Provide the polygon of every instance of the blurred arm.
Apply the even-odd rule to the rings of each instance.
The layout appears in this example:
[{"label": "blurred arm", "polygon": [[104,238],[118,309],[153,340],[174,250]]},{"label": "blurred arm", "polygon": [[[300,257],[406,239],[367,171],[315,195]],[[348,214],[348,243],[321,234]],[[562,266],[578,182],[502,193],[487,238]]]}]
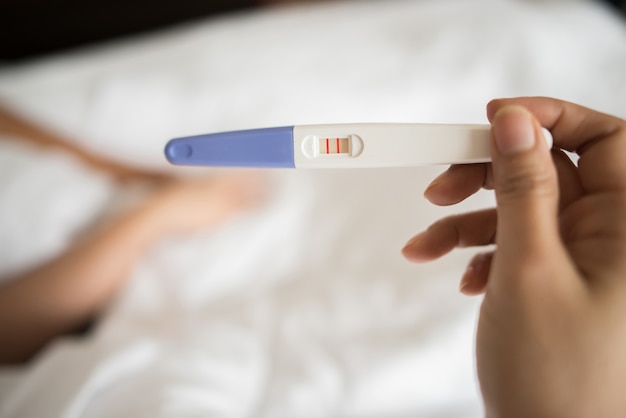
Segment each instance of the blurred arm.
[{"label": "blurred arm", "polygon": [[240,210],[258,202],[262,196],[263,188],[258,175],[247,174],[234,174],[182,181],[172,181],[162,184],[141,205],[117,218],[107,226],[93,232],[57,258],[0,286],[0,364],[26,361],[53,338],[76,330],[103,310],[131,276],[133,267],[138,259],[157,241],[173,234],[184,234],[212,227]]},{"label": "blurred arm", "polygon": [[110,227],[95,233],[58,258],[34,270],[15,278],[0,288],[0,364],[23,362],[28,359],[53,337],[74,331],[85,324],[105,307],[128,277],[135,262],[148,247],[164,233],[156,212],[147,205],[118,218]]},{"label": "blurred arm", "polygon": [[82,148],[54,133],[44,129],[29,121],[9,111],[0,104],[0,139],[5,134],[28,142],[41,147],[61,149],[73,155],[94,169],[107,172],[117,180],[124,182],[128,180],[139,179],[154,181],[162,180],[167,177],[165,174],[148,171],[126,166],[106,159],[92,153]]}]

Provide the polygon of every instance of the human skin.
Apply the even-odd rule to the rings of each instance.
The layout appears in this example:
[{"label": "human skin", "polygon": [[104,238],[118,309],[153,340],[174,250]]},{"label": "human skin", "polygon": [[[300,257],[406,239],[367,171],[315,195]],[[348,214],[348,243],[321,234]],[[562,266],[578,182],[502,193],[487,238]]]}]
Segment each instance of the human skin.
[{"label": "human skin", "polygon": [[[626,121],[555,99],[537,97],[497,100],[488,104],[487,113],[492,125],[492,165],[454,166],[434,181],[424,195],[437,205],[450,205],[461,201],[483,187],[495,189],[496,208],[444,218],[411,240],[402,251],[409,260],[423,262],[438,258],[454,248],[495,244],[495,248],[475,256],[461,279],[461,291],[467,294],[485,293],[480,312],[476,345],[478,375],[487,416],[491,418],[533,417],[537,418],[622,417],[626,408],[623,390],[626,385],[626,218]],[[542,125],[553,133],[555,148],[549,151],[539,129]],[[560,149],[578,153],[579,159],[576,165]]]},{"label": "human skin", "polygon": [[162,172],[129,166],[105,158],[78,146],[74,141],[39,125],[8,109],[0,103],[0,134],[21,140],[43,149],[52,149],[61,150],[70,154],[92,169],[105,172],[118,182],[122,183],[142,180],[152,182],[171,179],[171,175]]},{"label": "human skin", "polygon": [[121,184],[136,181],[151,183],[151,193],[139,204],[82,237],[63,253],[46,263],[24,272],[0,285],[0,364],[20,363],[30,359],[54,338],[74,331],[102,313],[131,276],[134,265],[154,244],[169,236],[183,234],[213,227],[235,213],[257,202],[263,189],[258,179],[245,174],[213,175],[209,177],[182,179],[125,166],[90,153],[54,134],[0,108],[0,132],[42,147],[61,149],[71,154],[93,169],[103,171]]}]

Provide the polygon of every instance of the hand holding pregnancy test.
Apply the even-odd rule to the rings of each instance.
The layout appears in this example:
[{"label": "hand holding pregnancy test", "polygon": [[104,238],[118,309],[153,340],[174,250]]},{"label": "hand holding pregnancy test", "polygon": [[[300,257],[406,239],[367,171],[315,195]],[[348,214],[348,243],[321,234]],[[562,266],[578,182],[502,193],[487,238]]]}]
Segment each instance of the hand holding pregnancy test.
[{"label": "hand holding pregnancy test", "polygon": [[[490,162],[490,125],[444,124],[335,124],[331,125],[309,125],[269,128],[216,133],[172,139],[166,146],[165,154],[169,162],[179,165],[207,166],[287,168],[356,168],[379,167],[404,167],[443,164],[460,164]],[[552,148],[552,136],[548,130],[543,129],[548,148]]]},{"label": "hand holding pregnancy test", "polygon": [[[548,98],[533,97],[491,101],[486,110],[492,125],[492,161],[491,165],[455,165],[427,189],[426,197],[437,205],[450,205],[461,201],[487,186],[494,189],[497,207],[447,216],[435,222],[412,239],[402,251],[410,261],[425,262],[440,258],[457,247],[483,247],[482,251],[471,260],[461,280],[461,290],[467,294],[484,293],[476,335],[477,370],[487,417],[623,417],[626,404],[623,389],[626,384],[626,240],[626,121],[570,103]],[[548,150],[542,142],[538,126],[548,126],[554,135],[556,149]],[[578,154],[576,164],[563,150]]]}]

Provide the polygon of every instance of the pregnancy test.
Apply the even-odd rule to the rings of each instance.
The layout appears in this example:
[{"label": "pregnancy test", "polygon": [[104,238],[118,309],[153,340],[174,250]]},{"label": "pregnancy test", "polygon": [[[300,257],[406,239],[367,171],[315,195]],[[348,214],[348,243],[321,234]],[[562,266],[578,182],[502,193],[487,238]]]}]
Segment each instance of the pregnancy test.
[{"label": "pregnancy test", "polygon": [[[176,138],[169,141],[165,148],[165,154],[169,162],[179,165],[237,167],[297,168],[355,168],[378,167],[402,167],[443,164],[460,164],[490,162],[490,125],[444,124],[329,124],[325,125],[304,125],[235,131]],[[552,135],[544,128],[544,134],[548,147],[552,148]]]}]

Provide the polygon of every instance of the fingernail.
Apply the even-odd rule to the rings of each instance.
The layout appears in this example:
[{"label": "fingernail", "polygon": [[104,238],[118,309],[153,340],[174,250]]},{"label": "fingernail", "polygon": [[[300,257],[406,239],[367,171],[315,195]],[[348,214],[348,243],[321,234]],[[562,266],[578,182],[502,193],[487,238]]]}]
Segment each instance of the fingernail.
[{"label": "fingernail", "polygon": [[535,128],[532,115],[524,108],[520,106],[505,106],[498,111],[495,116],[493,126],[496,145],[500,153],[506,155],[512,155],[526,151],[532,148],[535,142]]},{"label": "fingernail", "polygon": [[437,177],[429,184],[424,192],[424,197],[428,198],[428,196],[432,194],[433,190],[437,189],[440,184],[442,183],[442,179],[444,176],[446,172],[444,172]]},{"label": "fingernail", "polygon": [[402,251],[404,251],[413,247],[416,242],[420,240],[422,233],[420,233],[409,240],[405,245]]},{"label": "fingernail", "polygon": [[409,240],[405,245],[401,251],[404,257],[411,261],[421,261],[420,257],[415,253],[414,248],[421,239],[424,233],[422,232]]},{"label": "fingernail", "polygon": [[437,184],[433,182],[427,187],[423,194],[424,198],[428,199],[426,200],[431,200],[431,197],[434,189],[436,189],[437,185]]},{"label": "fingernail", "polygon": [[485,284],[484,282],[489,272],[488,271],[493,255],[490,251],[485,253],[480,253],[474,256],[469,263],[464,273],[459,286],[460,292],[468,296],[480,294],[484,289]]},{"label": "fingernail", "polygon": [[475,268],[471,263],[466,269],[462,277],[459,287],[459,291],[462,293],[466,293],[464,290],[470,285],[473,272],[474,272]]}]

